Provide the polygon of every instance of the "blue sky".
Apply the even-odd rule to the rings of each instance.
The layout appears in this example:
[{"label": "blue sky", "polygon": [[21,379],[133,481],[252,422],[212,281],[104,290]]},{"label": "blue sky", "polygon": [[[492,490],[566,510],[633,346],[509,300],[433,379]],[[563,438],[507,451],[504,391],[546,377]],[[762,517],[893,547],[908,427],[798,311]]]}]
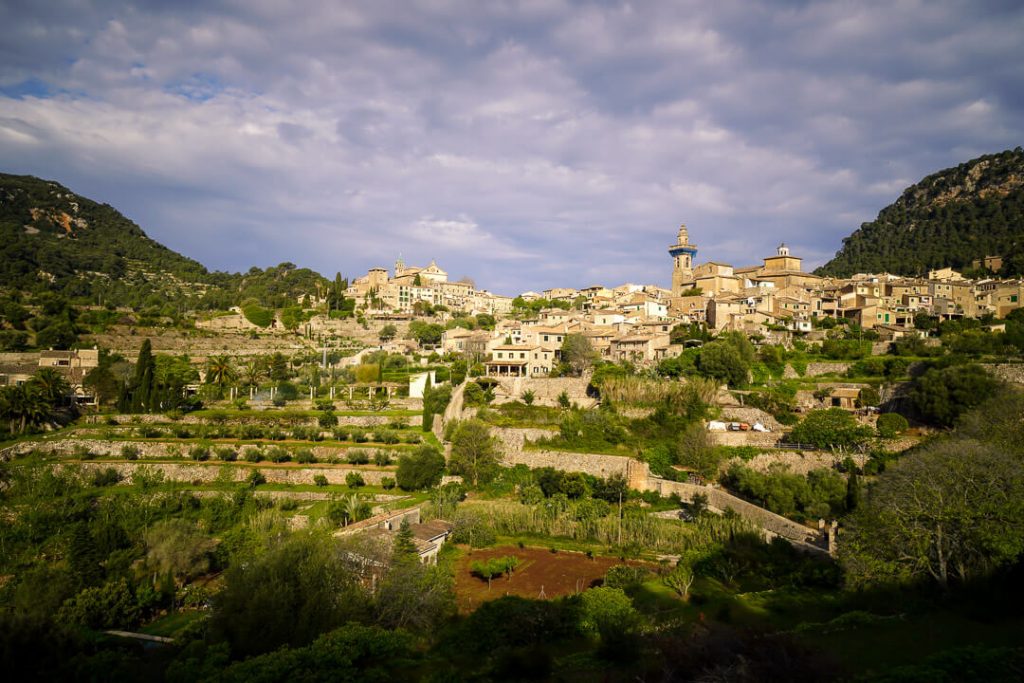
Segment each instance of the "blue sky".
[{"label": "blue sky", "polygon": [[1024,6],[1019,2],[886,1],[882,2],[572,2],[553,0],[483,3],[473,0],[371,2],[234,0],[218,2],[7,1],[0,12],[0,171],[44,176],[119,209],[161,242],[216,269],[239,270],[286,261],[352,277],[402,256],[414,265],[434,259],[454,277],[470,276],[482,287],[509,294],[555,286],[670,282],[669,246],[681,221],[687,224],[699,258],[753,264],[784,240],[813,267],[830,258],[844,237],[924,175],[978,156],[1024,144]]}]

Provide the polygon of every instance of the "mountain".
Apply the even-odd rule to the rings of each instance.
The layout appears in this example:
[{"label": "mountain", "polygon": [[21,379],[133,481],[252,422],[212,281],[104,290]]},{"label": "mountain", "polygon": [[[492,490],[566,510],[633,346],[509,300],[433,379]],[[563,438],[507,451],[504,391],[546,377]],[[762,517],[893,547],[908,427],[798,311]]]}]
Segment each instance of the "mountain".
[{"label": "mountain", "polygon": [[843,246],[833,259],[817,270],[816,274],[847,277],[857,273],[875,273],[886,272],[903,275],[921,275],[932,269],[948,266],[960,269],[969,269],[973,260],[991,256],[1002,256],[1004,260],[1003,275],[1015,276],[1024,274],[1024,150],[1018,148],[984,156],[928,176],[904,191],[894,203],[882,210],[874,221],[866,223],[843,241]]},{"label": "mountain", "polygon": [[53,292],[83,303],[100,303],[134,307],[165,307],[170,303],[193,309],[225,308],[251,299],[271,308],[294,304],[298,297],[327,287],[328,281],[316,272],[286,263],[264,270],[253,268],[244,274],[211,272],[195,260],[183,256],[149,238],[140,227],[110,206],[78,195],[58,183],[29,176],[0,174],[0,289],[36,294]]}]

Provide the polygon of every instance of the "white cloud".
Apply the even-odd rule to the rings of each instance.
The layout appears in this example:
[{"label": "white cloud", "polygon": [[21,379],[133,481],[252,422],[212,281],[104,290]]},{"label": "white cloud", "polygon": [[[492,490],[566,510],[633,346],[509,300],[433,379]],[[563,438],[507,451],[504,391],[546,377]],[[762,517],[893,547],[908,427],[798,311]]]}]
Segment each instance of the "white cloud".
[{"label": "white cloud", "polygon": [[[1022,10],[916,2],[862,6],[836,1],[789,7],[745,2],[602,5],[536,0],[485,7],[468,1],[311,3],[300,13],[274,2],[232,2],[181,9],[143,3],[101,11],[84,4],[0,11],[9,39],[0,49],[0,88],[46,86],[50,93],[0,95],[0,155],[9,170],[51,177],[125,210],[155,237],[216,268],[240,269],[285,260],[351,276],[404,252],[409,263],[436,259],[448,271],[472,275],[480,285],[510,292],[605,279],[668,282],[669,264],[663,248],[685,220],[704,257],[754,263],[784,238],[812,261],[832,255],[841,239],[919,177],[976,153],[1016,146],[1024,133]],[[36,40],[63,46],[60,50],[41,50]]]}]

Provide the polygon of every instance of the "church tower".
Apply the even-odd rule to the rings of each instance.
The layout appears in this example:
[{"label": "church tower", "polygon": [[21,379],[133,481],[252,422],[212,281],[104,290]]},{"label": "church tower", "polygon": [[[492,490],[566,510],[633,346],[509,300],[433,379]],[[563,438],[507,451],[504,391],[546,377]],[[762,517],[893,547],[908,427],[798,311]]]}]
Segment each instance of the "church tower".
[{"label": "church tower", "polygon": [[694,282],[693,269],[693,260],[697,252],[697,247],[689,242],[687,227],[682,223],[678,232],[677,243],[669,247],[668,251],[674,260],[672,283],[672,296],[678,296]]}]

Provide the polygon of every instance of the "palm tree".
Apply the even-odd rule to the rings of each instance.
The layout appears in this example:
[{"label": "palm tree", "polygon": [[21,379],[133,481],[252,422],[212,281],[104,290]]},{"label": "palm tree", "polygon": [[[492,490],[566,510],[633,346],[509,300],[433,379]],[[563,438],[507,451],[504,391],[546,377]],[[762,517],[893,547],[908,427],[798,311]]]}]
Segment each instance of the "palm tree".
[{"label": "palm tree", "polygon": [[211,384],[216,384],[222,388],[227,384],[234,380],[235,373],[230,359],[227,355],[221,354],[209,358],[207,362],[206,371],[206,383]]},{"label": "palm tree", "polygon": [[369,515],[369,506],[364,502],[355,494],[350,494],[343,498],[343,507],[345,515],[347,519],[346,524],[357,522],[367,518]]},{"label": "palm tree", "polygon": [[257,357],[249,360],[242,368],[242,377],[247,386],[257,386],[266,373],[266,365],[265,360],[261,357]]},{"label": "palm tree", "polygon": [[42,368],[35,374],[30,383],[39,388],[42,395],[51,405],[55,406],[61,404],[71,393],[71,387],[62,374],[52,368]]}]

